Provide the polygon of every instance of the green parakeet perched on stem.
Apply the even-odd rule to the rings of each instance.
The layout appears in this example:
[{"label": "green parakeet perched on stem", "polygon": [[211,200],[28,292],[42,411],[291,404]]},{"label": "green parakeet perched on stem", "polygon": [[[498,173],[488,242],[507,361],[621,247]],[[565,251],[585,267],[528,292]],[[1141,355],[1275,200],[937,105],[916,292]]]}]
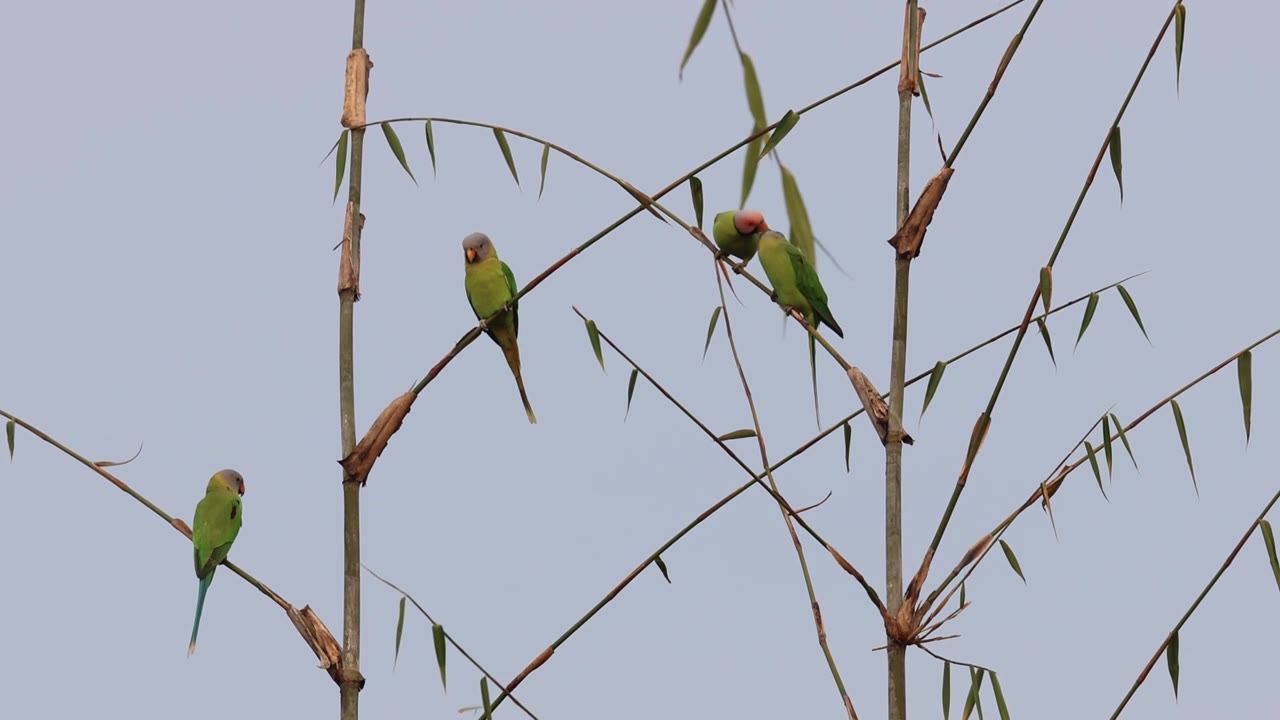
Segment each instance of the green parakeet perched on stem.
[{"label": "green parakeet perched on stem", "polygon": [[739,258],[744,263],[748,262],[756,255],[762,233],[770,229],[760,211],[744,209],[736,211],[731,210],[718,213],[713,220],[713,235],[716,244],[723,253]]},{"label": "green parakeet perched on stem", "polygon": [[241,528],[242,522],[242,496],[245,490],[243,476],[233,469],[224,469],[215,473],[208,483],[205,496],[197,503],[192,530],[195,572],[199,582],[196,612],[188,649],[189,657],[195,651],[199,626],[206,595],[216,569],[225,559]]},{"label": "green parakeet perched on stem", "polygon": [[[793,308],[799,312],[816,331],[822,323],[828,326],[839,336],[843,337],[842,330],[834,318],[827,304],[827,295],[811,262],[800,249],[791,243],[780,232],[768,230],[760,236],[759,247],[760,262],[773,287],[777,302],[783,306]],[[818,415],[818,399],[816,381],[815,339],[809,335],[809,350],[814,392],[815,414]]]},{"label": "green parakeet perched on stem", "polygon": [[[500,310],[512,300],[518,291],[514,276],[508,265],[499,259],[492,242],[484,233],[472,233],[463,240],[465,259],[465,287],[468,299],[477,318],[482,321]],[[516,303],[512,303],[509,311],[489,321],[483,328],[489,336],[502,350],[516,382],[529,422],[536,423],[536,417],[529,401],[523,384],[518,344],[518,317]]]}]

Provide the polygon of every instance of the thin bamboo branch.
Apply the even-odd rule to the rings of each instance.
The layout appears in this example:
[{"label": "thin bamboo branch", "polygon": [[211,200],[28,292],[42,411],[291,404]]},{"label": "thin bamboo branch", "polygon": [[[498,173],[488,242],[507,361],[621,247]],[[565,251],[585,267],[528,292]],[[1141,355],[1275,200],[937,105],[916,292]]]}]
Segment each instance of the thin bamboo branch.
[{"label": "thin bamboo branch", "polygon": [[[443,636],[468,662],[498,687],[505,686],[498,679],[469,654],[443,626],[435,620],[427,610],[409,593],[391,581],[383,577],[362,563],[362,568],[376,579],[408,599],[414,606],[433,626],[440,625]],[[533,720],[539,720],[516,696],[510,695],[511,701]]]},{"label": "thin bamboo branch", "polygon": [[1164,654],[1172,638],[1179,632],[1235,559],[1249,538],[1280,498],[1280,491],[1277,491],[1245,532],[1239,541],[1228,555],[1218,570],[1196,598],[1174,627],[1161,643],[1111,716],[1111,720],[1118,718],[1130,700],[1147,677],[1162,654]]},{"label": "thin bamboo branch", "polygon": [[[1109,125],[1102,144],[1048,261],[1048,266],[1052,267],[1064,245],[1075,219],[1092,184],[1093,179],[1106,153],[1111,134],[1111,128],[1118,125],[1175,15],[1172,9],[1155,39],[1113,122]],[[927,576],[929,567],[945,533],[963,490],[972,467],[980,453],[982,443],[978,441],[973,451],[968,454],[960,472],[951,496],[936,529],[934,537],[924,556],[912,584],[922,584]],[[981,425],[984,419],[988,425],[1004,385],[1032,319],[1036,306],[1040,299],[1040,289],[1037,283],[1022,321],[983,414],[978,421]],[[1012,51],[1018,46],[1014,42],[1001,65],[1001,73]],[[1025,33],[1025,26],[1019,37]]]}]

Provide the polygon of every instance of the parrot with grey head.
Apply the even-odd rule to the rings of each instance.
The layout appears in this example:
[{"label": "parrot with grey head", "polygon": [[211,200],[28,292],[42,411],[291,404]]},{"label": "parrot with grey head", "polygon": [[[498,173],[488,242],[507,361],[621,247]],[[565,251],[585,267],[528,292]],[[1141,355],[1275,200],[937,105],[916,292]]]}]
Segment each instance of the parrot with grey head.
[{"label": "parrot with grey head", "polygon": [[[824,323],[843,339],[843,332],[829,309],[827,296],[813,264],[798,247],[788,241],[782,233],[767,229],[760,237],[759,246],[760,261],[773,288],[776,301],[785,308],[792,308],[800,313],[815,331]],[[815,338],[809,335],[809,350],[814,392],[815,415],[819,414],[816,379],[816,357]]]},{"label": "parrot with grey head", "polygon": [[510,309],[484,324],[485,319],[497,313],[513,299],[518,291],[514,275],[509,266],[499,258],[492,242],[486,234],[476,232],[463,239],[465,262],[465,287],[468,300],[477,318],[482,321],[482,328],[501,349],[513,375],[529,422],[536,423],[536,417],[528,399],[522,379],[519,350],[517,342],[518,326],[517,303],[511,303]]},{"label": "parrot with grey head", "polygon": [[231,469],[224,469],[215,473],[208,482],[205,495],[197,505],[193,522],[192,535],[195,571],[199,582],[196,612],[188,648],[188,657],[195,652],[198,632],[205,598],[216,569],[225,559],[241,528],[242,522],[242,497],[245,490],[244,479],[240,473]]},{"label": "parrot with grey head", "polygon": [[731,210],[718,213],[713,220],[713,236],[716,244],[723,253],[739,258],[744,264],[757,254],[761,234],[769,229],[762,213],[756,210],[744,209],[735,211]]}]

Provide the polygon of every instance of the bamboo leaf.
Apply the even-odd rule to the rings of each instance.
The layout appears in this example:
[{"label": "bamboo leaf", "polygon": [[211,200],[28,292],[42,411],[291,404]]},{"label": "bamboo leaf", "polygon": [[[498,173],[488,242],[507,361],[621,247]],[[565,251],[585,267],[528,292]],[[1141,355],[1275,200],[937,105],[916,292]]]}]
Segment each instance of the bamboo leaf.
[{"label": "bamboo leaf", "polygon": [[434,648],[437,662],[443,687],[447,690],[446,673],[446,653],[445,634],[443,626],[438,623],[433,623],[432,630]]},{"label": "bamboo leaf", "polygon": [[382,122],[380,125],[383,131],[385,139],[393,154],[400,164],[416,185],[416,180],[410,168],[402,145],[397,135],[389,122]]},{"label": "bamboo leaf", "polygon": [[780,165],[780,171],[785,205],[790,225],[788,237],[791,243],[800,249],[815,267],[817,266],[816,258],[815,237],[804,201],[793,173],[785,166]]},{"label": "bamboo leaf", "polygon": [[720,316],[722,310],[722,306],[716,306],[714,310],[708,327],[704,349],[703,359],[705,360],[706,355]]},{"label": "bamboo leaf", "polygon": [[1110,416],[1116,429],[1116,433],[1121,440],[1123,445],[1135,468],[1135,471],[1139,469],[1136,462],[1136,459],[1133,454],[1123,425],[1113,412]]},{"label": "bamboo leaf", "polygon": [[628,382],[627,397],[627,404],[626,413],[624,416],[624,422],[629,413],[629,412],[638,376],[638,369],[633,368]]},{"label": "bamboo leaf", "polygon": [[798,122],[800,117],[794,110],[789,110],[779,121],[759,155],[758,159],[762,159],[770,153],[793,128]]},{"label": "bamboo leaf", "polygon": [[[761,136],[749,142],[744,160],[743,176],[740,201],[740,208],[745,206],[754,183],[757,172],[759,160],[759,152],[765,139]],[[763,126],[753,126],[753,133],[760,131]]]},{"label": "bamboo leaf", "polygon": [[742,429],[733,431],[717,437],[717,439],[721,441],[725,441],[737,439],[741,439],[755,437],[756,435],[755,431],[751,429]]},{"label": "bamboo leaf", "polygon": [[1093,445],[1086,440],[1084,444],[1089,462],[1100,491],[1103,495],[1104,499],[1108,499],[1103,485],[1099,466]]},{"label": "bamboo leaf", "polygon": [[969,468],[972,464],[984,440],[990,425],[990,418],[988,414],[984,412],[978,418],[972,430],[964,467]]},{"label": "bamboo leaf", "polygon": [[15,444],[16,422],[11,419],[6,422],[6,438],[11,461],[13,460],[15,448]]},{"label": "bamboo leaf", "polygon": [[682,58],[679,69],[679,76],[682,80],[683,70],[697,47],[703,38],[713,16],[716,5],[716,0],[704,0],[703,4],[696,19],[687,48]]},{"label": "bamboo leaf", "polygon": [[697,227],[701,228],[703,224],[704,210],[704,202],[703,185],[701,180],[695,176],[691,176],[689,182],[691,197],[697,223]]},{"label": "bamboo leaf", "polygon": [[492,707],[488,685],[488,681],[486,676],[480,677],[480,687],[483,711],[482,720],[492,720]]},{"label": "bamboo leaf", "polygon": [[[748,106],[757,130],[768,126],[762,93],[753,61],[747,53],[741,51],[739,55],[743,73],[744,83]],[[757,157],[762,154],[757,151]]]},{"label": "bamboo leaf", "polygon": [[993,692],[996,699],[997,705],[1001,720],[1010,720],[1010,715],[996,672],[990,673]]},{"label": "bamboo leaf", "polygon": [[931,401],[939,385],[945,371],[947,364],[943,361],[938,361],[935,365],[930,375],[922,408],[920,415],[922,417]]},{"label": "bamboo leaf", "polygon": [[495,128],[493,131],[497,142],[507,165],[518,187],[520,183],[516,167],[509,144],[503,131]]},{"label": "bamboo leaf", "polygon": [[432,126],[431,120],[425,121],[425,134],[426,142],[432,164],[433,176],[437,175],[437,168],[435,148]]},{"label": "bamboo leaf", "polygon": [[1015,555],[1014,552],[1008,543],[1000,538],[999,543],[1010,566],[1017,574],[1021,578],[1025,585],[1026,581],[1025,576]]},{"label": "bamboo leaf", "polygon": [[1180,72],[1183,50],[1186,19],[1186,6],[1180,1],[1175,7],[1175,54],[1176,76],[1176,86],[1180,94]]},{"label": "bamboo leaf", "polygon": [[1113,471],[1113,451],[1109,417],[1104,415],[1102,419],[1103,446],[1106,465],[1108,472],[1108,477],[1111,478]]},{"label": "bamboo leaf", "polygon": [[585,320],[586,328],[593,351],[602,369],[605,369],[602,353],[601,344],[597,327],[593,320]]},{"label": "bamboo leaf", "polygon": [[398,654],[400,649],[404,625],[406,602],[406,597],[402,596],[399,602],[398,618],[395,637],[395,648],[393,662],[393,672],[398,662]]},{"label": "bamboo leaf", "polygon": [[1116,287],[1124,302],[1128,308],[1146,339],[1150,344],[1150,340],[1140,315],[1138,309],[1129,292],[1121,285],[1117,285]]},{"label": "bamboo leaf", "polygon": [[1261,529],[1269,560],[1278,588],[1280,588],[1280,562],[1277,557],[1276,545],[1272,525],[1265,519],[1258,522]]},{"label": "bamboo leaf", "polygon": [[545,185],[546,174],[550,150],[550,145],[545,142],[540,163],[540,183],[538,197],[540,199],[543,193]]},{"label": "bamboo leaf", "polygon": [[850,472],[850,454],[852,435],[852,430],[851,426],[847,421],[843,425],[844,447],[844,453],[846,465],[846,473]]},{"label": "bamboo leaf", "polygon": [[967,720],[975,708],[977,709],[980,719],[982,714],[980,703],[980,690],[985,673],[985,671],[980,669],[976,670],[971,668],[970,671],[971,681],[970,690],[965,703],[964,711],[962,715],[963,720]]},{"label": "bamboo leaf", "polygon": [[668,583],[671,584],[671,581],[669,577],[667,566],[660,556],[655,556],[654,561],[656,565]]},{"label": "bamboo leaf", "polygon": [[1037,318],[1036,322],[1041,335],[1044,340],[1047,349],[1056,370],[1056,359],[1054,355],[1051,338],[1045,322],[1042,318]]},{"label": "bamboo leaf", "polygon": [[1179,645],[1178,632],[1174,631],[1171,635],[1166,650],[1166,657],[1168,668],[1176,698],[1178,693],[1179,673]]},{"label": "bamboo leaf", "polygon": [[936,121],[932,113],[931,106],[923,79],[923,73],[917,71],[917,82],[923,103],[926,110],[931,119],[931,123]]},{"label": "bamboo leaf", "polygon": [[1198,487],[1194,470],[1191,451],[1189,444],[1183,413],[1177,400],[1171,400],[1170,404],[1174,415],[1175,421],[1193,482],[1193,486],[1198,496]]},{"label": "bamboo leaf", "polygon": [[962,582],[961,586],[959,603],[962,608],[966,603],[966,583]]},{"label": "bamboo leaf", "polygon": [[1095,292],[1090,294],[1083,317],[1082,322],[1075,345],[1077,349],[1078,346],[1092,320],[1099,302],[1100,296]]},{"label": "bamboo leaf", "polygon": [[1246,437],[1246,444],[1248,444],[1251,432],[1252,384],[1251,361],[1252,357],[1251,351],[1246,351],[1239,356],[1237,362],[1238,378]]},{"label": "bamboo leaf", "polygon": [[1121,148],[1121,131],[1119,125],[1111,127],[1110,138],[1108,144],[1111,163],[1119,186],[1121,201],[1123,203],[1123,192]]},{"label": "bamboo leaf", "polygon": [[1052,269],[1049,265],[1041,268],[1039,276],[1039,290],[1045,313],[1048,314],[1051,304],[1052,288]]},{"label": "bamboo leaf", "polygon": [[339,192],[344,175],[347,161],[349,134],[349,130],[344,130],[340,135],[337,146],[337,153],[335,158],[336,170],[334,197],[333,199],[336,203],[336,198]]},{"label": "bamboo leaf", "polygon": [[942,703],[944,716],[944,720],[949,720],[949,715],[951,696],[951,663],[948,661],[944,661],[944,670],[942,682]]}]

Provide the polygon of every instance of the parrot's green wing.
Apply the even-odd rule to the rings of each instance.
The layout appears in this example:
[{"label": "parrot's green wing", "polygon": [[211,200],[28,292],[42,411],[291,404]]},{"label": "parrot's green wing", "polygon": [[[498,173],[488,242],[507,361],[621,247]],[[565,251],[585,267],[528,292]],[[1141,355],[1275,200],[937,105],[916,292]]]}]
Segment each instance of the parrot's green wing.
[{"label": "parrot's green wing", "polygon": [[196,575],[200,580],[211,574],[226,557],[242,525],[242,503],[238,495],[222,492],[210,492],[197,505],[194,521],[193,536]]},{"label": "parrot's green wing", "polygon": [[[518,293],[518,287],[513,273],[509,266],[504,262],[500,261],[501,267],[506,279],[507,285],[510,291],[510,296],[513,297]],[[518,319],[517,308],[518,302],[512,302],[510,314],[512,318],[513,326],[513,335],[518,337]]]},{"label": "parrot's green wing", "polygon": [[809,260],[799,248],[788,242],[786,250],[794,272],[798,289],[810,303],[819,321],[826,324],[839,336],[843,338],[842,330],[832,315],[827,303],[828,298],[815,269]]}]

